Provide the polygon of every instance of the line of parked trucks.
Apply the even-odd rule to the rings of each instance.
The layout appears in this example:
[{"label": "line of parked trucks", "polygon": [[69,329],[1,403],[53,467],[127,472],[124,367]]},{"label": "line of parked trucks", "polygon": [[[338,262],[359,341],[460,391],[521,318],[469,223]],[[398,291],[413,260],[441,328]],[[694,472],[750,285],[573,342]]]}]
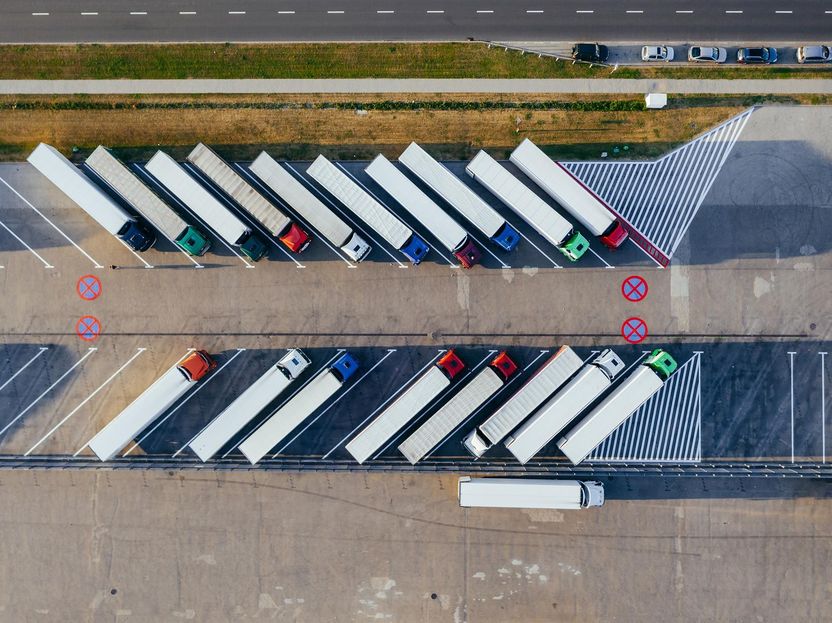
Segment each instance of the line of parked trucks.
[{"label": "line of parked trucks", "polygon": [[[326,194],[300,175],[296,176],[263,151],[247,168],[227,162],[201,142],[189,153],[184,164],[160,150],[141,168],[124,164],[101,145],[84,161],[88,176],[50,145],[40,144],[27,160],[104,228],[137,252],[152,248],[159,233],[189,255],[201,256],[212,246],[207,230],[255,262],[267,254],[271,240],[293,253],[302,253],[311,243],[311,228],[355,262],[366,258],[372,248],[355,223],[332,209],[338,204],[414,264],[419,264],[431,250],[428,244],[381,199],[341,167],[320,155],[305,172]],[[513,251],[523,236],[481,196],[414,142],[401,153],[398,166],[380,155],[364,169],[372,181],[468,269],[480,261],[483,245],[465,228],[470,226],[503,252]],[[563,167],[526,138],[512,153],[509,160],[582,226],[609,248],[619,248],[628,235],[612,209]],[[578,261],[589,249],[589,241],[539,195],[483,150],[466,165],[465,172],[572,261]]]},{"label": "line of parked trucks", "polygon": [[[658,348],[634,365],[635,369],[620,382],[615,383],[626,371],[624,362],[610,349],[604,350],[585,363],[569,346],[563,346],[496,410],[463,438],[463,445],[476,459],[501,441],[520,463],[526,464],[556,437],[559,450],[577,466],[611,433],[659,391],[678,366],[668,353]],[[379,456],[409,431],[396,447],[411,464],[417,464],[486,407],[514,379],[519,368],[506,352],[497,353],[481,370],[469,369],[453,348],[443,352],[400,391],[389,399],[346,444],[346,450],[360,465]],[[247,429],[247,433],[238,448],[253,465],[282,443],[342,388],[360,367],[355,357],[343,351],[280,405],[274,405],[313,363],[308,356],[299,349],[291,349],[232,401],[186,445],[203,461],[209,461]],[[217,365],[208,353],[199,349],[168,370],[94,436],[88,446],[103,462],[111,459],[159,418]],[[419,417],[439,404],[438,410],[419,423]]]}]

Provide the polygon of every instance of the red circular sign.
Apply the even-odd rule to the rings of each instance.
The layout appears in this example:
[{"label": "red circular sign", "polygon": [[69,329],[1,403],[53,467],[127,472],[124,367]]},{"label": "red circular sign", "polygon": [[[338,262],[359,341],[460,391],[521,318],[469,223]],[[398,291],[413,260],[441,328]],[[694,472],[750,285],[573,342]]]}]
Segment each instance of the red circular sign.
[{"label": "red circular sign", "polygon": [[87,315],[80,318],[76,324],[76,333],[82,340],[89,341],[94,341],[101,334],[101,323],[96,317]]},{"label": "red circular sign", "polygon": [[632,317],[625,320],[621,327],[621,333],[623,338],[627,341],[634,344],[642,342],[648,336],[648,329],[645,321],[637,317]]},{"label": "red circular sign", "polygon": [[98,277],[91,275],[85,275],[79,279],[76,286],[76,290],[81,299],[89,301],[95,300],[102,293],[102,284]]},{"label": "red circular sign", "polygon": [[631,275],[622,282],[621,289],[622,295],[629,301],[634,302],[638,302],[646,298],[648,291],[648,285],[646,281],[643,277],[636,275]]}]

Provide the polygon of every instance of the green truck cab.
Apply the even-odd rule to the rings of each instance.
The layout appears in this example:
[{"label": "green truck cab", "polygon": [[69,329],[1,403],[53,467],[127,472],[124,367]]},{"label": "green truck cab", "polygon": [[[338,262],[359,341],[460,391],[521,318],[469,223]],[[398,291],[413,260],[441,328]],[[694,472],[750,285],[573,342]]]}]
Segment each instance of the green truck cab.
[{"label": "green truck cab", "polygon": [[643,364],[649,367],[665,382],[673,372],[677,369],[678,365],[671,355],[662,349],[654,349]]},{"label": "green truck cab", "polygon": [[176,244],[187,253],[193,256],[203,256],[211,247],[211,242],[203,232],[189,225],[175,241]]},{"label": "green truck cab", "polygon": [[577,261],[589,250],[589,241],[579,232],[574,229],[572,233],[558,248],[560,252],[571,261]]}]

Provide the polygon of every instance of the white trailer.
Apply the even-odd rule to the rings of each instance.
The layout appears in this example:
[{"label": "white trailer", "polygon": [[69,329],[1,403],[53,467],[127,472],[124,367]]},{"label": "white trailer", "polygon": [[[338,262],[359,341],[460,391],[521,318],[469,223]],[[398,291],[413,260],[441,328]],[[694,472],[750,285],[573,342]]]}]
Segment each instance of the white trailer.
[{"label": "white trailer", "polygon": [[144,251],[151,247],[155,241],[155,236],[99,188],[55,148],[41,142],[28,157],[27,161],[56,186],[68,197],[111,234],[123,240],[134,250]]},{"label": "white trailer", "polygon": [[255,464],[319,408],[340,389],[349,377],[353,375],[359,364],[349,353],[345,353],[330,367],[320,373],[267,419],[247,438],[238,447],[251,464]]},{"label": "white trailer", "polygon": [[266,253],[265,243],[257,238],[245,224],[191,176],[170,155],[158,150],[145,167],[148,172],[191,210],[203,220],[221,237],[230,245],[239,246],[246,255],[256,261]]},{"label": "white trailer", "polygon": [[505,220],[502,216],[444,166],[432,157],[416,143],[411,143],[400,156],[399,161],[490,239],[506,251],[512,251],[519,243],[520,235]]},{"label": "white trailer", "polygon": [[458,495],[460,507],[543,509],[575,510],[591,507],[601,507],[604,502],[604,491],[602,483],[594,481],[556,480],[547,480],[524,478],[480,478],[460,477],[458,485]]},{"label": "white trailer", "polygon": [[239,205],[265,228],[271,236],[279,238],[282,243],[294,252],[301,252],[309,245],[310,239],[307,233],[300,228],[287,216],[255,189],[227,163],[205,144],[199,143],[186,158],[230,198]]},{"label": "white trailer", "polygon": [[589,247],[589,243],[583,235],[575,230],[569,222],[530,189],[482,149],[466,167],[465,171],[514,212],[521,217],[571,261],[576,261],[585,254]]},{"label": "white trailer", "polygon": [[423,458],[453,431],[459,425],[500,389],[516,370],[516,366],[506,353],[502,351],[490,364],[484,368],[444,405],[404,441],[397,449],[414,465]]},{"label": "white trailer", "polygon": [[612,248],[617,248],[627,239],[627,233],[606,204],[559,163],[552,160],[529,139],[525,139],[512,153],[510,159],[520,170],[537,184],[551,197],[580,222],[595,236],[600,236],[603,243]]},{"label": "white trailer", "polygon": [[394,248],[400,251],[415,264],[420,263],[430,248],[405,224],[371,196],[341,170],[323,156],[321,154],[307,170],[308,174],[338,200],[366,223]]},{"label": "white trailer", "polygon": [[623,362],[611,349],[606,349],[585,367],[506,440],[505,446],[521,464],[525,464],[601,395],[625,367]]},{"label": "white trailer", "polygon": [[378,155],[365,170],[371,178],[435,236],[448,251],[455,255],[464,267],[469,268],[479,261],[481,254],[467,232],[390,162],[382,155]]},{"label": "white trailer", "polygon": [[86,160],[85,164],[129,205],[148,221],[168,239],[191,255],[202,256],[210,247],[210,242],[204,233],[189,224],[167,205],[158,196],[104,146],[98,146]]},{"label": "white trailer", "polygon": [[167,371],[113,419],[89,441],[88,447],[104,462],[111,459],[155,420],[167,410],[210,370],[217,366],[206,351],[196,351]]},{"label": "white trailer", "polygon": [[370,245],[354,232],[352,228],[314,195],[295,178],[264,151],[252,163],[249,168],[261,181],[281,198],[334,246],[338,247],[354,261],[360,261],[365,258],[371,249]]},{"label": "white trailer", "polygon": [[558,447],[574,465],[579,464],[619,426],[660,389],[665,381],[676,368],[677,364],[670,355],[659,349],[655,349],[643,364],[639,366],[596,407],[582,419],[563,437],[557,443]]},{"label": "white trailer", "polygon": [[481,457],[490,447],[499,442],[520,424],[550,396],[560,388],[582,366],[582,361],[569,346],[562,346],[539,370],[492,415],[465,437],[463,444],[474,457]]},{"label": "white trailer", "polygon": [[462,362],[451,349],[434,365],[423,374],[365,428],[347,444],[346,449],[360,464],[365,462],[389,440],[414,418],[451,383],[452,379],[465,367]]},{"label": "white trailer", "polygon": [[203,462],[208,461],[264,409],[291,385],[311,363],[309,359],[301,350],[293,348],[234,400],[191,441],[189,446]]}]

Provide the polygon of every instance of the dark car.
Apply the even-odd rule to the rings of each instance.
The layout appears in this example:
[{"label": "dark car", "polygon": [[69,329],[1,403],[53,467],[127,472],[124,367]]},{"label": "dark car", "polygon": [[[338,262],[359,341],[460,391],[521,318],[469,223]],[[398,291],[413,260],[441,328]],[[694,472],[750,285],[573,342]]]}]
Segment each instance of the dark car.
[{"label": "dark car", "polygon": [[601,63],[606,62],[609,55],[609,51],[607,46],[596,43],[578,43],[573,45],[571,55],[573,59],[586,62]]},{"label": "dark car", "polygon": [[737,53],[737,62],[743,64],[771,64],[777,62],[778,56],[776,48],[770,47],[761,47],[757,48],[740,48]]}]

